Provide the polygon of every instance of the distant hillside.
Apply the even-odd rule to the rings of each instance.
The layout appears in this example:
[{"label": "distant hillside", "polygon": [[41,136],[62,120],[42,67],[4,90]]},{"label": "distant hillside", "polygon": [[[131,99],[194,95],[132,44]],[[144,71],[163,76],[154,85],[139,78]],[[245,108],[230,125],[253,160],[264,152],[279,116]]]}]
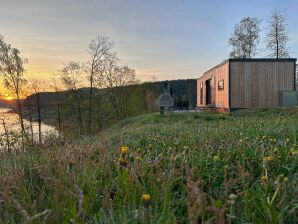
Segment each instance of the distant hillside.
[{"label": "distant hillside", "polygon": [[[125,117],[131,117],[139,115],[158,111],[158,107],[156,103],[156,100],[161,93],[163,93],[165,81],[161,81],[157,82],[148,82],[124,87],[129,91],[130,97],[125,113]],[[57,98],[58,96],[61,115],[65,124],[70,125],[77,124],[77,109],[72,95],[70,91],[63,91],[58,93],[50,92],[44,92],[40,94],[40,101],[42,118],[43,120],[52,124],[57,122]],[[93,107],[93,115],[94,123],[100,127],[105,127],[116,122],[117,121],[114,109],[108,96],[106,89],[98,89],[94,88]],[[169,82],[172,89],[174,101],[175,109],[191,109],[196,107],[196,79],[187,79],[185,80],[170,80]],[[89,99],[89,88],[83,88],[79,90],[82,113],[84,122],[87,122]],[[36,95],[33,94],[23,101],[23,107],[28,109],[28,103],[31,102],[33,115],[36,118]]]},{"label": "distant hillside", "polygon": [[0,108],[7,108],[10,107],[1,100],[0,101]]}]

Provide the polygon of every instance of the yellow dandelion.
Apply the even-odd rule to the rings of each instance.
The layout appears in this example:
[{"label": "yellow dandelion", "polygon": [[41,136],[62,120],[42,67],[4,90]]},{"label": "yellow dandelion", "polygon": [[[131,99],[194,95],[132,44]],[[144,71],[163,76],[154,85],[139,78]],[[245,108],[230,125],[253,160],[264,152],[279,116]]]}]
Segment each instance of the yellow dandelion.
[{"label": "yellow dandelion", "polygon": [[148,194],[143,194],[141,200],[142,198],[143,203],[147,204],[150,203],[151,199],[151,196]]},{"label": "yellow dandelion", "polygon": [[121,150],[121,154],[127,154],[129,150],[129,148],[125,146],[123,146],[122,148],[121,146],[120,152]]},{"label": "yellow dandelion", "polygon": [[274,158],[275,157],[269,156],[265,157],[263,157],[263,161],[272,161]]}]

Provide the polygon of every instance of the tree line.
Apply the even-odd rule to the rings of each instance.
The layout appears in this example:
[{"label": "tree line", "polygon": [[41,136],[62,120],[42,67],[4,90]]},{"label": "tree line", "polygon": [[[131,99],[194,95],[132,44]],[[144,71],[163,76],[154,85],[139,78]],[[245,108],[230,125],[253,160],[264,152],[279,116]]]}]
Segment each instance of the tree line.
[{"label": "tree line", "polygon": [[[119,59],[114,48],[114,44],[108,37],[100,36],[90,41],[88,48],[88,58],[84,61],[71,61],[64,64],[57,72],[56,76],[51,80],[44,80],[37,78],[25,77],[25,71],[24,66],[28,61],[22,57],[20,51],[4,41],[4,37],[0,35],[0,72],[4,85],[11,95],[15,97],[15,109],[19,117],[21,130],[24,137],[33,142],[33,131],[32,124],[35,120],[38,124],[38,142],[42,143],[42,121],[48,120],[55,120],[50,123],[55,125],[60,133],[66,130],[74,130],[80,134],[96,132],[118,120],[131,116],[135,116],[144,113],[152,113],[158,110],[156,99],[163,91],[164,82],[150,82],[140,83],[137,78],[135,70],[127,66],[123,66],[119,65]],[[175,106],[178,108],[194,108],[196,105],[196,79],[188,80],[173,80],[169,81],[174,91]],[[24,124],[24,117],[29,121],[30,127],[26,128]]]},{"label": "tree line", "polygon": [[[261,24],[261,20],[255,17],[244,17],[239,23],[235,25],[232,35],[229,39],[229,44],[232,49],[230,53],[230,57],[250,58],[254,56],[258,53],[258,45],[260,42]],[[275,9],[271,12],[270,18],[265,28],[265,33],[264,41],[266,44],[266,49],[268,53],[268,57],[277,58],[286,58],[290,57],[290,51],[288,45],[289,39],[287,22],[287,18],[285,14],[283,14],[281,10]]]},{"label": "tree line", "polygon": [[[94,88],[105,88],[106,97],[110,100],[117,119],[122,119],[126,116],[125,113],[129,100],[129,88],[124,87],[139,83],[134,70],[127,66],[123,66],[119,65],[119,59],[114,48],[114,44],[108,37],[100,36],[90,41],[88,48],[88,57],[85,62],[71,61],[64,64],[62,68],[58,70],[54,79],[49,83],[37,78],[25,78],[25,73],[24,64],[29,62],[22,57],[20,51],[4,41],[4,37],[0,35],[0,73],[4,86],[16,100],[16,111],[19,116],[21,130],[24,136],[28,139],[28,135],[24,123],[24,107],[28,113],[30,122],[32,118],[32,104],[36,107],[38,112],[39,134],[41,142],[41,121],[40,94],[47,90],[56,92],[57,108],[58,120],[61,121],[60,114],[61,102],[58,92],[63,89],[67,90],[75,106],[75,112],[79,126],[81,132],[87,131],[91,131],[93,121],[92,112],[94,108]],[[86,106],[82,107],[82,98],[80,89],[84,86],[88,86],[89,90],[88,97],[88,115],[86,119],[82,116],[82,109],[86,110]],[[22,96],[29,96],[33,94],[35,97],[34,99],[22,100]],[[96,95],[97,103],[101,95]]]}]

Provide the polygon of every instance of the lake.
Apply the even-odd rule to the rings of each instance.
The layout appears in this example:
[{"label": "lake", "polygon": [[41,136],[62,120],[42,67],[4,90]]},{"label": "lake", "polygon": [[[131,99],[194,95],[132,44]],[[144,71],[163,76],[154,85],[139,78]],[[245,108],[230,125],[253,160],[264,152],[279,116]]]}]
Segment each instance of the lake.
[{"label": "lake", "polygon": [[[12,112],[12,109],[0,108],[0,135],[4,133],[4,129],[2,121],[2,119],[4,119],[6,126],[7,130],[10,131],[20,131],[20,127],[19,118],[17,114]],[[49,133],[57,133],[57,130],[53,127],[49,125],[42,123],[42,124],[41,128],[43,135]],[[38,124],[37,122],[33,122],[33,130],[34,134],[37,134],[38,132]],[[24,120],[25,127],[28,128],[30,127],[30,122],[26,120]]]}]

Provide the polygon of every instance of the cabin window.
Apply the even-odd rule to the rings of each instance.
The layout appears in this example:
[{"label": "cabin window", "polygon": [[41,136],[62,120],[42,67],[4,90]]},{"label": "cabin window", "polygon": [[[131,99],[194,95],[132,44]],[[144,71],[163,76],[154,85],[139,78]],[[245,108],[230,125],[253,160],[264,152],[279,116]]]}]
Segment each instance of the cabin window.
[{"label": "cabin window", "polygon": [[203,83],[204,82],[200,83],[200,103],[202,106],[203,102]]},{"label": "cabin window", "polygon": [[224,80],[220,80],[219,82],[218,80],[218,90],[224,90]]}]

